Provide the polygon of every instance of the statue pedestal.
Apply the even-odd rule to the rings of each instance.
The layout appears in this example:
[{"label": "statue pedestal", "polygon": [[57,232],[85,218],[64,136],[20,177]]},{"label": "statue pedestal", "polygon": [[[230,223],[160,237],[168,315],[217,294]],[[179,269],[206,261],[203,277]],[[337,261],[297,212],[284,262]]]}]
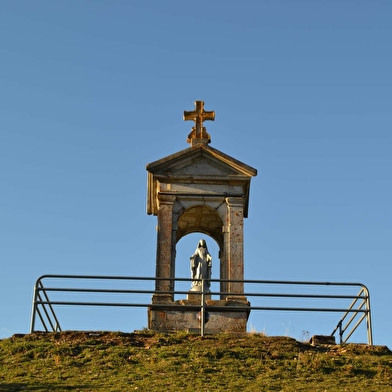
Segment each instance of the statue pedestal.
[{"label": "statue pedestal", "polygon": [[[192,304],[199,305],[201,304],[202,296],[202,286],[193,286],[187,295],[187,301],[188,301],[192,302]],[[210,290],[209,289],[205,291],[204,297],[204,301],[211,300]]]},{"label": "statue pedestal", "polygon": [[[200,310],[200,305],[201,299],[199,294],[191,294],[191,299],[175,301],[159,306],[151,305],[148,310],[148,328],[152,330],[164,332],[185,331],[195,332],[200,331],[200,324],[197,315]],[[209,315],[209,320],[205,325],[205,333],[209,334],[225,332],[246,332],[247,321],[250,313],[249,302],[241,300],[237,302],[235,299],[225,300],[215,300],[207,299],[205,308]],[[195,301],[193,296],[198,297]]]}]

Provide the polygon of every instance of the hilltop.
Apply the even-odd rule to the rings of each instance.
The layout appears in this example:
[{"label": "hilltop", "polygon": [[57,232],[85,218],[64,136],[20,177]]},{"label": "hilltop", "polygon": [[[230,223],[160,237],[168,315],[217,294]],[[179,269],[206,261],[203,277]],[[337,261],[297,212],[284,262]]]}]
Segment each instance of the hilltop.
[{"label": "hilltop", "polygon": [[202,391],[392,391],[392,353],[387,347],[356,344],[314,346],[288,337],[270,337],[257,333],[208,335],[204,337],[195,334],[183,333],[166,334],[144,331],[137,333],[103,332],[68,332],[19,335],[0,341],[0,391]]}]

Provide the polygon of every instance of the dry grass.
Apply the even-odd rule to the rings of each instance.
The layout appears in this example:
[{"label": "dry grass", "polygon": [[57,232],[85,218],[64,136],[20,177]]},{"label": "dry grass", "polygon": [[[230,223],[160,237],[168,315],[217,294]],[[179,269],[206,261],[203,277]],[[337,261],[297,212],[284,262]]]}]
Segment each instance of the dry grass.
[{"label": "dry grass", "polygon": [[146,332],[140,333],[84,332],[38,333],[17,336],[0,341],[0,391],[163,391],[356,391],[392,391],[392,353],[387,347],[352,344],[314,347],[287,337],[270,337],[255,333],[233,335],[225,334],[207,336],[203,338],[197,335],[184,333],[168,334]]}]

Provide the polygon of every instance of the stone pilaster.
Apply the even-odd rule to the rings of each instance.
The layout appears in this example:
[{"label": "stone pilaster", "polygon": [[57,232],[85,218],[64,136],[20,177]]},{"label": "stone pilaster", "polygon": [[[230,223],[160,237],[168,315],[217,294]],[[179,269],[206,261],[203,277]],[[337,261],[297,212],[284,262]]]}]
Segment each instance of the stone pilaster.
[{"label": "stone pilaster", "polygon": [[[243,220],[244,198],[240,197],[226,197],[227,211],[228,232],[226,238],[228,243],[226,247],[228,250],[226,261],[227,265],[228,279],[233,280],[244,280],[244,263],[243,240]],[[228,291],[234,294],[235,298],[238,299],[235,294],[243,295],[244,289],[243,283],[237,282],[230,282],[228,285]]]},{"label": "stone pilaster", "polygon": [[[174,264],[173,259],[175,256],[175,243],[173,240],[173,208],[175,200],[175,197],[170,195],[162,195],[158,194],[158,217],[157,240],[156,273],[157,278],[174,278]],[[174,282],[169,280],[156,280],[156,291],[172,291],[174,288]],[[155,294],[152,302],[167,302],[173,299],[173,295],[167,294]]]}]

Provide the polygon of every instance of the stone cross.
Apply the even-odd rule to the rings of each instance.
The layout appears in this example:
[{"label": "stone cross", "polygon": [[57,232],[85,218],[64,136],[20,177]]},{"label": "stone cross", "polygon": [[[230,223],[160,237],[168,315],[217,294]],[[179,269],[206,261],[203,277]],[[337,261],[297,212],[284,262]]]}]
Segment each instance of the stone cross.
[{"label": "stone cross", "polygon": [[210,135],[206,132],[206,128],[203,125],[203,121],[209,120],[214,122],[215,116],[215,111],[204,111],[204,101],[195,101],[195,110],[191,111],[184,111],[183,118],[185,122],[190,120],[195,122],[195,126],[192,128],[192,132],[188,136],[187,142],[190,143],[192,142],[192,139],[200,139],[205,140],[210,144]]}]

